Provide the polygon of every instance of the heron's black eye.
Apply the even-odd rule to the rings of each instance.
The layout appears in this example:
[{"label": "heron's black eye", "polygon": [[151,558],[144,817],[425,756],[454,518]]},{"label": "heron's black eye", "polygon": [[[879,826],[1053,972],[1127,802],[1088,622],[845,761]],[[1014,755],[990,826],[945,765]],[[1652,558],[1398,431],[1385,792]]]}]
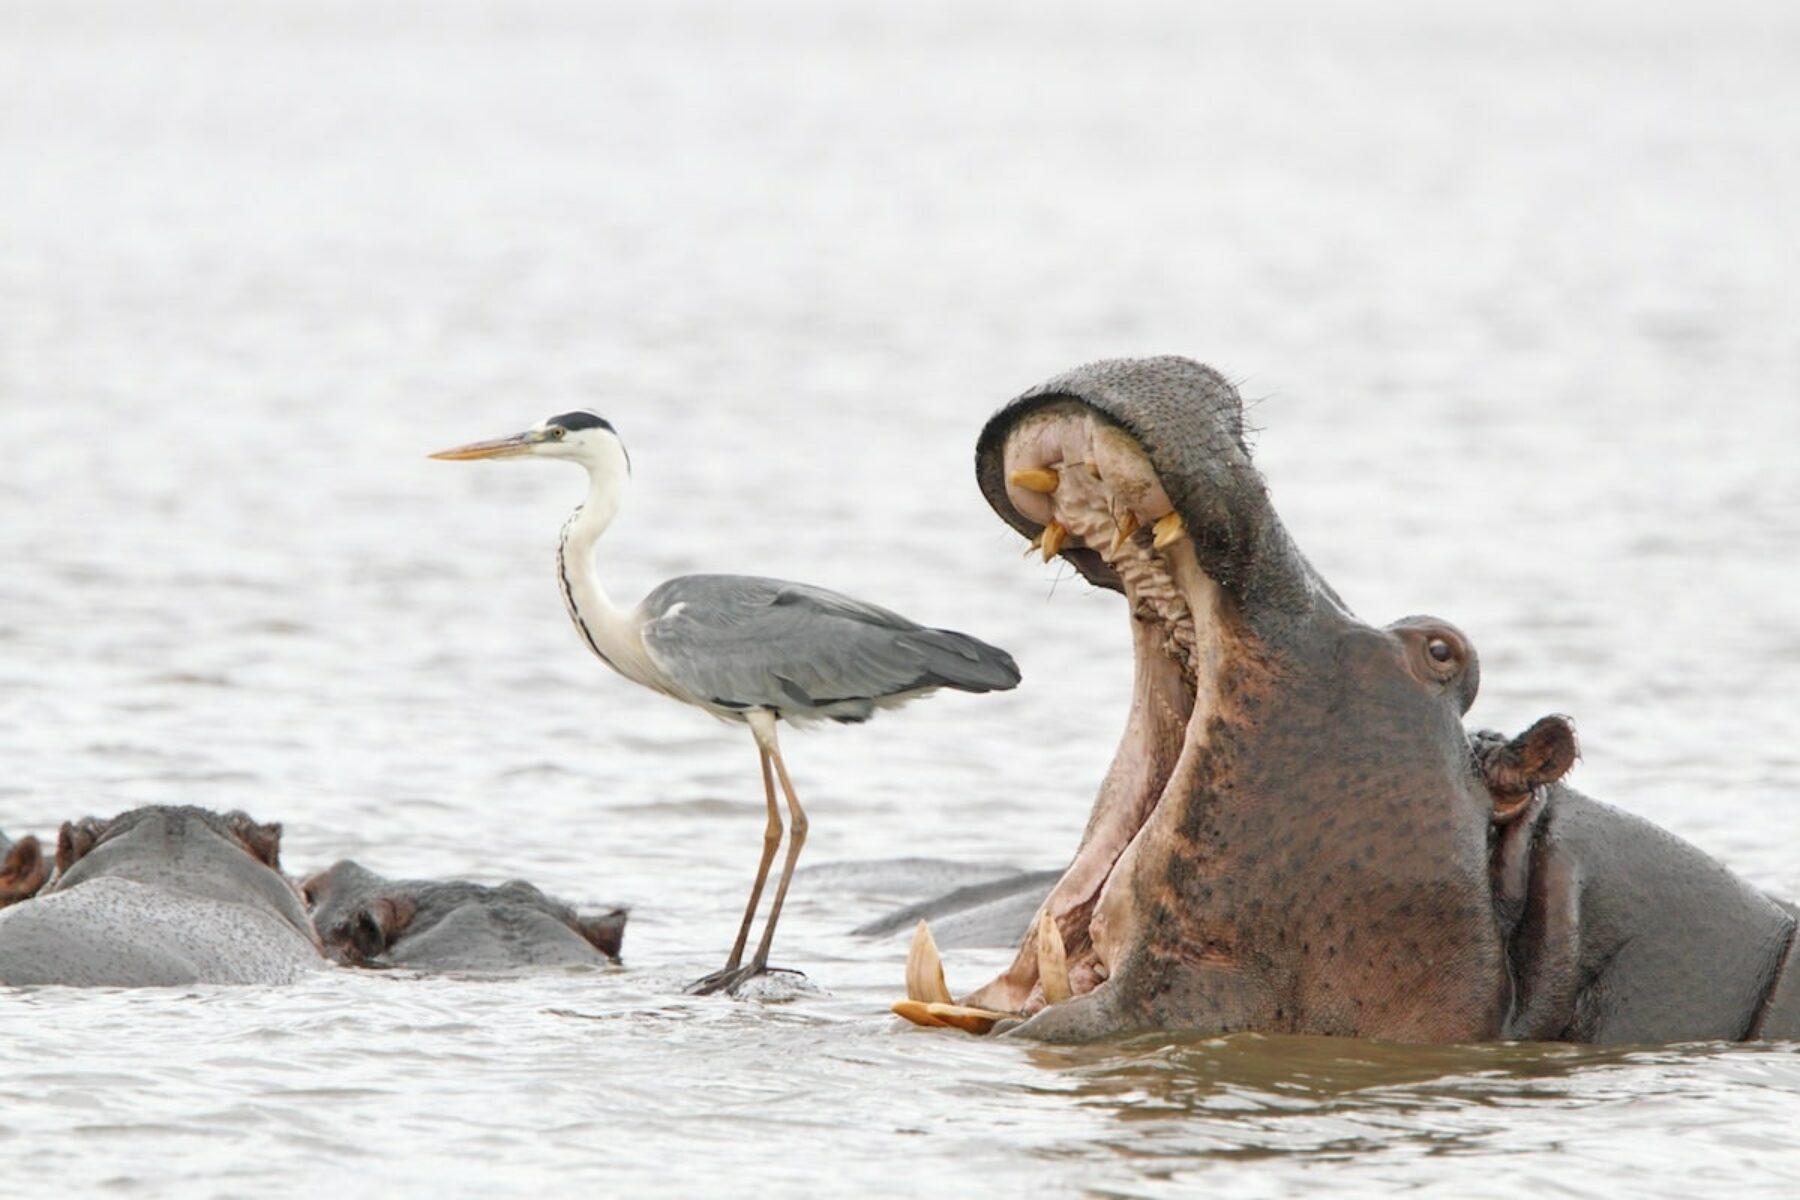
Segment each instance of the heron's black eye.
[{"label": "heron's black eye", "polygon": [[1439,663],[1450,663],[1455,656],[1455,650],[1445,639],[1434,637],[1429,640],[1426,646],[1427,652],[1432,659]]},{"label": "heron's black eye", "polygon": [[549,435],[552,440],[563,440],[567,434],[565,429],[558,427],[554,427],[549,430]]}]

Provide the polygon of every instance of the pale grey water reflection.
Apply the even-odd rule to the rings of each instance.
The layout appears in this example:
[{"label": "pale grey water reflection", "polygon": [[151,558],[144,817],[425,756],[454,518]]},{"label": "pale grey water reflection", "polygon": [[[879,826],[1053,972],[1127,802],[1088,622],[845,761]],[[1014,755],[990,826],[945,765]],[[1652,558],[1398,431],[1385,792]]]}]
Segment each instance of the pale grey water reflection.
[{"label": "pale grey water reflection", "polygon": [[[872,1193],[1346,1195],[1794,1194],[1800,1063],[1789,1048],[1410,1049],[1250,1039],[1146,1042],[1069,1052],[891,1028],[904,942],[858,943],[844,931],[907,895],[821,873],[797,884],[777,952],[817,985],[776,1004],[688,1000],[677,985],[715,965],[731,934],[763,820],[748,738],[630,688],[585,657],[559,608],[549,556],[580,477],[551,467],[430,464],[423,454],[582,403],[605,410],[631,446],[638,478],[603,554],[620,597],[684,570],[762,571],[833,585],[1013,649],[1026,683],[1008,696],[938,698],[860,729],[793,736],[788,755],[814,816],[809,862],[923,855],[1044,867],[1072,848],[1125,713],[1126,629],[1115,598],[1033,563],[977,497],[969,459],[982,418],[1012,393],[1093,356],[1189,352],[1242,380],[1277,505],[1312,560],[1368,619],[1436,611],[1469,631],[1484,658],[1476,721],[1515,729],[1551,709],[1576,716],[1586,755],[1574,782],[1698,842],[1762,886],[1799,896],[1800,587],[1800,13],[1789,3],[1236,4],[682,3],[14,0],[0,11],[0,827],[16,833],[147,802],[197,802],[284,821],[293,869],[351,854],[389,875],[525,876],[576,901],[634,903],[625,972],[492,982],[332,974],[285,991],[0,995],[0,1144],[61,1191],[152,1195]],[[948,961],[953,987],[974,984],[1006,956],[962,951]]]}]

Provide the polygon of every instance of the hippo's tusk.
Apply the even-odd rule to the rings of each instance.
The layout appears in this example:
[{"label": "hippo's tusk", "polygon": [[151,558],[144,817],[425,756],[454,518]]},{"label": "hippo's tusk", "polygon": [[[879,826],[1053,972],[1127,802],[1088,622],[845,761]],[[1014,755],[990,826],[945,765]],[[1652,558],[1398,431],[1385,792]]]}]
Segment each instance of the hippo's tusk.
[{"label": "hippo's tusk", "polygon": [[982,1035],[989,1033],[998,1022],[1015,1018],[1021,1015],[953,1004],[932,1004],[927,1007],[927,1014],[939,1024],[954,1027],[973,1034]]},{"label": "hippo's tusk", "polygon": [[940,1027],[945,1024],[930,1014],[930,1009],[935,1005],[921,1000],[908,999],[894,1002],[890,1011],[914,1024],[926,1027]]},{"label": "hippo's tusk", "polygon": [[1046,495],[1056,492],[1060,482],[1060,476],[1055,470],[1044,468],[1027,468],[1012,472],[1009,479],[1012,484],[1033,492]]},{"label": "hippo's tusk", "polygon": [[1170,512],[1154,524],[1153,547],[1158,550],[1164,549],[1185,535],[1185,525],[1179,512]]},{"label": "hippo's tusk", "polygon": [[953,1027],[976,1035],[986,1035],[1000,1021],[1014,1019],[1022,1015],[947,1003],[929,1003],[913,1000],[898,1001],[890,1007],[893,1012],[915,1024],[926,1027]]},{"label": "hippo's tusk", "polygon": [[941,959],[927,923],[922,919],[916,928],[907,963],[907,998],[890,1006],[894,1013],[915,1024],[927,1027],[952,1027],[980,1035],[990,1032],[996,1023],[1021,1015],[959,1005],[952,1000],[944,978]]},{"label": "hippo's tusk", "polygon": [[1066,541],[1069,531],[1060,521],[1052,520],[1044,529],[1042,536],[1042,553],[1044,561],[1048,562],[1058,554]]},{"label": "hippo's tusk", "polygon": [[1036,933],[1036,952],[1039,977],[1046,1005],[1056,1005],[1069,999],[1073,996],[1064,941],[1059,927],[1047,907],[1041,914]]},{"label": "hippo's tusk", "polygon": [[1139,520],[1135,511],[1127,507],[1123,517],[1117,520],[1115,536],[1108,553],[1108,557],[1116,557],[1139,527]]},{"label": "hippo's tusk", "polygon": [[[914,1002],[949,1004],[953,1000],[946,983],[940,955],[926,921],[921,920],[917,926],[909,953],[906,969],[907,1000]],[[914,1019],[909,1013],[900,1013],[910,1019]]]}]

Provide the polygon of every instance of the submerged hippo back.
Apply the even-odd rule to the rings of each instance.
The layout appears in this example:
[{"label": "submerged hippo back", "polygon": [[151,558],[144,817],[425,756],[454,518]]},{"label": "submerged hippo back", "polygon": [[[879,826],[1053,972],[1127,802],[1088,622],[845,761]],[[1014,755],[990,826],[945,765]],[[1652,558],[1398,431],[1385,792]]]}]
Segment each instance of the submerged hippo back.
[{"label": "submerged hippo back", "polygon": [[13,986],[144,987],[213,984],[269,984],[290,982],[320,964],[318,952],[307,938],[282,919],[252,905],[195,896],[127,879],[105,877],[45,896],[0,914],[0,982]]},{"label": "submerged hippo back", "polygon": [[609,960],[595,946],[544,909],[523,904],[467,902],[456,907],[427,928],[398,940],[383,957],[391,965],[439,971],[490,973],[537,967],[602,965]]},{"label": "submerged hippo back", "polygon": [[124,987],[287,982],[323,962],[296,891],[278,871],[279,826],[257,824],[241,813],[221,815],[198,809],[157,807],[132,811],[108,822],[90,819],[64,826],[57,848],[58,878],[34,899],[0,912],[0,983]]}]

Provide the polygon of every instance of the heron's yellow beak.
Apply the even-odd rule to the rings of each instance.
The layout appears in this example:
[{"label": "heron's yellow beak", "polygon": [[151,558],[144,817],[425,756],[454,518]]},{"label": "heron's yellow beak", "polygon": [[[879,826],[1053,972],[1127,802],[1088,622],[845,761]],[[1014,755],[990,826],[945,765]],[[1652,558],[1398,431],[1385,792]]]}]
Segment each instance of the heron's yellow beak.
[{"label": "heron's yellow beak", "polygon": [[493,458],[514,457],[531,453],[532,449],[545,438],[541,431],[532,430],[509,437],[480,441],[430,454],[429,458],[456,461]]}]

